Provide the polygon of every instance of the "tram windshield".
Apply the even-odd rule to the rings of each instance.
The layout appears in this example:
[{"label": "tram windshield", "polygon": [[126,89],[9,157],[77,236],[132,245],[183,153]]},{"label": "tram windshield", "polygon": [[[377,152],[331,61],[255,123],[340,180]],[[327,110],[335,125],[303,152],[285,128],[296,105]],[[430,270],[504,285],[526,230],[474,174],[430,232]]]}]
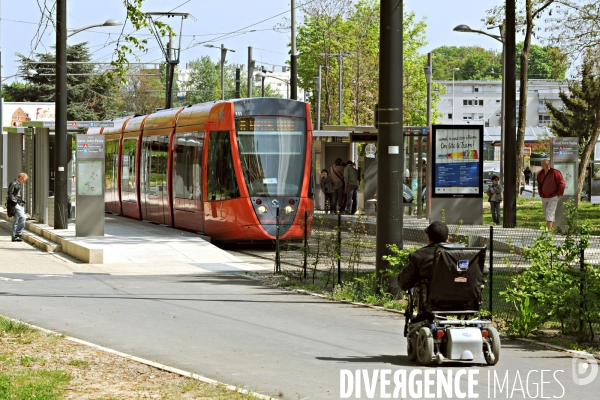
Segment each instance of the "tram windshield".
[{"label": "tram windshield", "polygon": [[236,119],[237,140],[244,177],[251,197],[272,196],[299,196],[303,179],[306,145],[306,122],[300,118],[282,117],[245,117]]}]

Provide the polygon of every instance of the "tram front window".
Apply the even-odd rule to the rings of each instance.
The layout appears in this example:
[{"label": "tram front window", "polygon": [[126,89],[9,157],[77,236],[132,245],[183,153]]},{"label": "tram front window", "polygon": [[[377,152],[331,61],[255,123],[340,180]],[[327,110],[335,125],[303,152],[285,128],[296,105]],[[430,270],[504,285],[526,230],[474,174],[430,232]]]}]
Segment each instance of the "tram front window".
[{"label": "tram front window", "polygon": [[302,119],[285,117],[249,117],[236,119],[237,138],[241,162],[245,180],[251,197],[277,196],[282,197],[296,197],[300,195],[304,168],[306,140],[306,124]]}]

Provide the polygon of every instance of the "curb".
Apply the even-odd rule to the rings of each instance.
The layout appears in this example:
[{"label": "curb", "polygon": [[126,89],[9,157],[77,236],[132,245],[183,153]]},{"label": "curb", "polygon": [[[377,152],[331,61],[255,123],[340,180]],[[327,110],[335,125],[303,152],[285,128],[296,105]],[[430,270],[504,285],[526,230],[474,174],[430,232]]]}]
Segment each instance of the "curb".
[{"label": "curb", "polygon": [[536,345],[548,348],[554,350],[570,353],[574,355],[579,355],[588,358],[592,357],[600,360],[600,354],[591,353],[569,349],[564,347],[547,343],[537,341],[532,339],[520,338],[516,338],[513,340],[521,341],[527,343]]},{"label": "curb", "polygon": [[[228,384],[197,374],[165,365],[131,355],[76,338],[64,335],[64,338],[70,341],[100,350],[112,354],[162,370],[200,381],[205,383],[223,387],[228,390],[237,392],[243,394],[247,394],[263,400],[277,400],[274,398]],[[8,320],[26,325],[32,328],[46,333],[52,335],[59,336],[63,336],[63,334],[22,321],[10,317],[2,316]]]}]

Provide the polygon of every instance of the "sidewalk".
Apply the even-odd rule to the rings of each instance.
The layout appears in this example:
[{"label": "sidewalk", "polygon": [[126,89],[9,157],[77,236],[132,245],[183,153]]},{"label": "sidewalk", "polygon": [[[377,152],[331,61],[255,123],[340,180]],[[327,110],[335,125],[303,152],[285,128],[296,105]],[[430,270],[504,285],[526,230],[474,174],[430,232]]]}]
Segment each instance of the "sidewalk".
[{"label": "sidewalk", "polygon": [[[51,253],[63,253],[77,263],[79,273],[103,273],[125,275],[186,274],[258,271],[267,270],[263,267],[247,263],[213,245],[200,235],[146,222],[139,221],[113,215],[105,214],[105,237],[75,237],[75,224],[69,224],[69,229],[59,230],[44,224],[38,224],[34,221],[28,221],[23,236],[24,241]],[[11,224],[2,208],[0,212],[0,227],[10,232]],[[17,272],[24,272],[20,265]],[[4,268],[2,272],[11,272]],[[28,268],[35,269],[35,265]]]}]

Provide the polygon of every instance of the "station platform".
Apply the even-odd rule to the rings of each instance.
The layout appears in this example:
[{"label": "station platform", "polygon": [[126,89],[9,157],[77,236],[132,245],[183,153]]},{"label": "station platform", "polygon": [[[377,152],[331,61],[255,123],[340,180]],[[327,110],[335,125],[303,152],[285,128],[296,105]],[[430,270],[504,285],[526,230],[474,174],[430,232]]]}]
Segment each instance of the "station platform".
[{"label": "station platform", "polygon": [[[86,273],[104,273],[126,275],[221,273],[273,271],[272,269],[248,263],[211,244],[209,239],[200,235],[146,222],[134,220],[110,214],[105,214],[105,237],[76,237],[74,224],[69,224],[68,229],[59,230],[44,224],[28,221],[22,236],[23,240],[47,252],[59,254],[82,266],[81,270]],[[4,209],[0,207],[0,226],[10,234],[12,225]],[[24,272],[22,264],[17,271]]]}]

